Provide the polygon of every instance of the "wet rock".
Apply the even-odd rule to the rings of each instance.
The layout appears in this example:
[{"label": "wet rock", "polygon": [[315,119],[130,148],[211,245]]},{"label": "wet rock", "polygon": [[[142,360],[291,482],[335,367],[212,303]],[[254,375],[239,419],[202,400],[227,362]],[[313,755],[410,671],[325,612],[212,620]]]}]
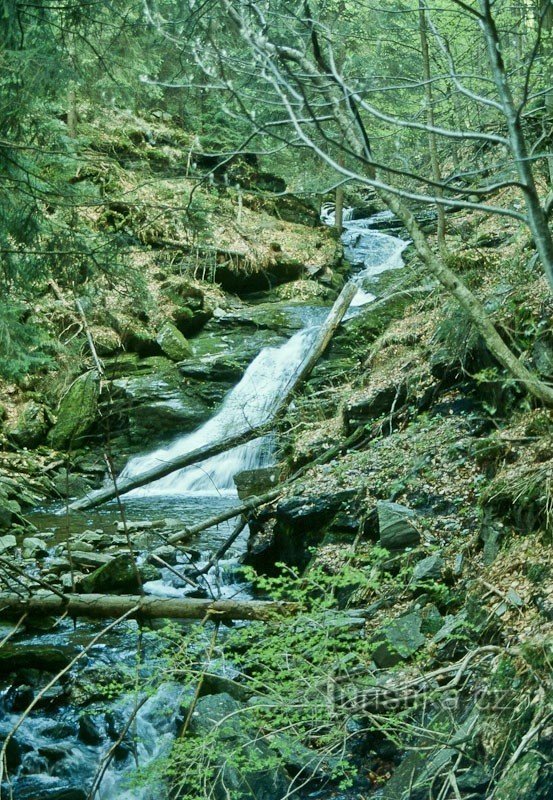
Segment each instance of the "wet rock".
[{"label": "wet rock", "polygon": [[155,566],[159,566],[159,562],[153,557],[156,556],[171,566],[175,566],[178,562],[179,552],[177,548],[170,545],[163,545],[158,547],[150,553],[147,559],[147,562]]},{"label": "wet rock", "polygon": [[49,765],[48,760],[42,755],[41,755],[36,751],[31,751],[25,755],[21,766],[20,775],[46,774],[48,773]]},{"label": "wet rock", "polygon": [[392,667],[404,660],[410,658],[425,642],[425,638],[421,632],[422,618],[420,612],[413,612],[396,619],[381,628],[375,635],[375,641],[379,643],[372,655],[374,663],[380,668]]},{"label": "wet rock", "polygon": [[11,551],[15,550],[17,546],[17,541],[15,536],[11,534],[6,534],[0,537],[0,554],[4,554]]},{"label": "wet rock", "polygon": [[86,800],[88,792],[85,789],[72,783],[62,780],[57,779],[45,774],[19,778],[14,782],[13,787],[14,796],[19,800]]},{"label": "wet rock", "polygon": [[444,562],[442,557],[438,555],[433,555],[423,559],[416,564],[413,571],[413,582],[419,582],[439,580],[441,578],[444,566]]},{"label": "wet rock", "polygon": [[420,535],[413,523],[416,518],[416,513],[411,509],[405,506],[387,501],[378,501],[377,508],[380,536],[380,542],[383,547],[392,551],[415,546],[420,543]]},{"label": "wet rock", "polygon": [[201,381],[221,382],[230,385],[238,382],[244,374],[244,365],[237,362],[230,356],[224,354],[220,355],[206,355],[199,359],[186,360],[179,363],[178,367],[180,372],[185,378],[189,378]]},{"label": "wet rock", "polygon": [[212,789],[215,800],[225,800],[229,795],[238,800],[249,800],[254,797],[258,800],[277,800],[287,793],[289,781],[283,769],[274,765],[274,758],[269,747],[245,722],[241,713],[242,706],[227,693],[221,693],[200,698],[193,713],[189,730],[191,735],[204,738],[215,737],[212,752],[212,764],[218,768],[216,782]]},{"label": "wet rock", "polygon": [[84,744],[94,746],[100,744],[104,738],[100,727],[91,715],[85,714],[79,719],[78,737]]},{"label": "wet rock", "polygon": [[72,385],[62,399],[58,410],[57,421],[49,435],[49,440],[52,446],[57,449],[62,449],[74,446],[83,441],[84,435],[88,433],[96,420],[98,415],[99,385],[99,377],[97,372],[91,371],[80,376]]},{"label": "wet rock", "polygon": [[72,646],[60,646],[16,644],[8,642],[0,650],[0,673],[5,674],[32,666],[36,670],[51,672],[58,672],[69,664],[78,651]]},{"label": "wet rock", "polygon": [[159,578],[159,570],[148,564],[137,567],[133,558],[128,555],[120,555],[111,559],[81,581],[79,591],[86,593],[133,592],[139,589],[140,582],[144,583]]},{"label": "wet rock", "polygon": [[161,328],[156,338],[159,345],[164,354],[170,359],[175,362],[181,361],[192,356],[192,350],[188,342],[182,333],[172,323],[168,322]]},{"label": "wet rock", "polygon": [[269,491],[279,483],[280,467],[265,467],[260,469],[247,470],[237,473],[234,477],[234,482],[237,488],[239,499],[245,499],[254,496],[259,496]]},{"label": "wet rock", "polygon": [[22,557],[25,559],[35,558],[45,556],[48,554],[48,549],[44,541],[36,537],[28,537],[23,540],[21,550],[22,548]]},{"label": "wet rock", "polygon": [[24,684],[15,687],[11,687],[8,691],[6,697],[6,702],[13,712],[20,712],[26,709],[34,699],[34,691],[31,686]]},{"label": "wet rock", "polygon": [[33,448],[43,443],[46,439],[47,433],[51,425],[49,415],[45,407],[33,401],[29,401],[23,405],[16,420],[15,424],[6,431],[9,438],[21,447]]}]

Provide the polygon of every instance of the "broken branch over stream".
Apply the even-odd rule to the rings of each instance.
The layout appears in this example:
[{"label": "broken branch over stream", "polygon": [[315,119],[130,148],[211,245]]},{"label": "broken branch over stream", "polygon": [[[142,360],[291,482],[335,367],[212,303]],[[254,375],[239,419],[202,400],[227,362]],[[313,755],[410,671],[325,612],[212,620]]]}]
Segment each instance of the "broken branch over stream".
[{"label": "broken branch over stream", "polygon": [[218,600],[183,598],[164,598],[148,596],[91,594],[69,595],[61,596],[52,592],[29,596],[13,593],[0,593],[0,611],[4,614],[10,613],[35,615],[66,614],[72,617],[107,618],[117,618],[123,616],[131,618],[158,619],[200,619],[211,618],[215,620],[269,620],[294,614],[299,609],[295,603],[275,601],[239,600]]},{"label": "broken branch over stream", "polygon": [[112,485],[99,490],[71,504],[69,509],[78,511],[90,509],[137,488],[147,485],[176,471],[200,462],[252,440],[262,435],[288,401],[296,387],[308,376],[328,345],[333,335],[357,292],[357,287],[350,282],[345,285],[314,340],[309,356],[288,387],[271,417],[261,425],[242,430],[227,438],[200,447],[162,463],[136,476],[118,481]]}]

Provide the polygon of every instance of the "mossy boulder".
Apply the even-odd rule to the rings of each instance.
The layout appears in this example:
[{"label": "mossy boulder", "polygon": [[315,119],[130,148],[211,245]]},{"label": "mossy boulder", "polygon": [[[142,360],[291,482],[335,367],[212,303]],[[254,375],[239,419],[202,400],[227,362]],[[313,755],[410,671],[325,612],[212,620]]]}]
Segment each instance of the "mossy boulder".
[{"label": "mossy boulder", "polygon": [[23,405],[13,426],[6,431],[11,440],[21,447],[26,447],[33,448],[43,443],[46,439],[47,434],[50,427],[50,417],[45,407],[31,400]]},{"label": "mossy boulder", "polygon": [[536,752],[530,752],[521,758],[500,780],[496,788],[495,797],[499,800],[538,800],[542,797],[548,796],[544,791],[543,795],[537,791],[543,759]]},{"label": "mossy boulder", "polygon": [[99,385],[99,377],[97,371],[90,371],[80,376],[71,386],[62,399],[59,407],[57,421],[50,433],[49,439],[52,446],[57,449],[65,449],[76,444],[90,429],[96,420],[98,415]]},{"label": "mossy boulder", "polygon": [[159,570],[148,564],[137,567],[132,557],[124,554],[115,557],[84,578],[80,585],[81,591],[85,593],[132,592],[139,590],[139,576],[142,583],[159,578]]},{"label": "mossy boulder", "polygon": [[192,350],[188,342],[182,333],[178,330],[176,326],[169,322],[166,322],[157,335],[156,340],[160,347],[167,357],[176,362],[184,360],[192,356]]}]

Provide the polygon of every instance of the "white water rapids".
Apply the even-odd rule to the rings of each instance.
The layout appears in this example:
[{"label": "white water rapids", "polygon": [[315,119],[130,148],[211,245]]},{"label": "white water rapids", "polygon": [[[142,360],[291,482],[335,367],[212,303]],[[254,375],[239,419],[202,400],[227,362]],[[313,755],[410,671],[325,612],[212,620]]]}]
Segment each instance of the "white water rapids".
[{"label": "white water rapids", "polygon": [[[318,320],[297,333],[281,346],[264,348],[249,366],[240,382],[228,393],[219,412],[195,431],[176,439],[171,445],[157,449],[149,454],[133,458],[126,466],[121,477],[130,478],[195,449],[231,436],[239,431],[260,425],[269,420],[296,375],[301,369],[308,356],[322,319]],[[269,436],[260,438],[214,457],[200,465],[186,468],[130,493],[131,497],[152,496],[235,494],[233,477],[240,472],[268,465],[272,459],[272,442]],[[352,209],[345,211],[343,241],[346,259],[359,270],[352,279],[359,287],[346,318],[351,317],[359,307],[372,301],[375,296],[363,288],[367,279],[386,271],[403,266],[402,254],[407,242],[371,229],[371,219],[352,220]],[[322,214],[323,223],[330,225],[334,223],[333,206],[324,206]]]}]

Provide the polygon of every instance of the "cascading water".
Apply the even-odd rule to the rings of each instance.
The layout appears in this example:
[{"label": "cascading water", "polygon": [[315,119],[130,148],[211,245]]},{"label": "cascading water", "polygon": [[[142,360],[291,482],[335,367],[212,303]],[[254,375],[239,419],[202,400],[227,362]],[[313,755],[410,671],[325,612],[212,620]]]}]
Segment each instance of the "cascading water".
[{"label": "cascading water", "polygon": [[[313,308],[312,324],[296,334],[282,346],[264,348],[250,365],[239,384],[228,394],[219,412],[205,424],[192,433],[179,438],[169,446],[130,460],[122,474],[122,478],[130,478],[195,449],[262,424],[269,419],[294,377],[303,366],[322,318]],[[130,496],[209,494],[235,493],[233,478],[239,472],[261,467],[270,463],[272,458],[271,437],[262,437],[208,460],[201,465],[183,469],[131,493]],[[355,313],[355,309],[372,301],[376,297],[364,288],[365,281],[387,270],[400,268],[403,264],[402,253],[408,243],[388,235],[371,230],[370,219],[352,220],[353,209],[345,209],[343,241],[346,259],[355,267],[361,267],[353,279],[359,288],[346,318]],[[321,220],[328,225],[334,224],[334,208],[326,205],[322,211]]]},{"label": "cascading water", "polygon": [[[123,477],[132,477],[189,451],[262,424],[268,420],[308,355],[318,327],[312,326],[299,332],[280,347],[270,347],[263,349],[250,365],[239,383],[227,396],[219,412],[206,423],[194,432],[178,439],[168,447],[159,449],[148,455],[132,459],[123,471]],[[135,496],[150,494],[166,495],[235,493],[233,479],[234,475],[241,471],[262,466],[270,462],[271,454],[271,437],[262,437],[208,460],[202,466],[183,469],[131,494]]]}]

